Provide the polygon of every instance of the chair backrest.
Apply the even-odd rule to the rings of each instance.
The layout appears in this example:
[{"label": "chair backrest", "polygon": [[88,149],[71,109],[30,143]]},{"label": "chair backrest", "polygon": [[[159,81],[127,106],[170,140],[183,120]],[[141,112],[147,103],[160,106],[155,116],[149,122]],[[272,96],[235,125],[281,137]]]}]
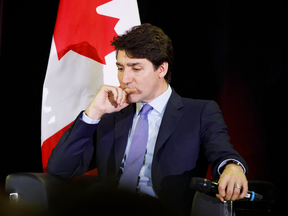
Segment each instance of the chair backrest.
[{"label": "chair backrest", "polygon": [[24,173],[14,173],[16,174],[11,174],[7,176],[5,186],[5,191],[10,194],[10,201],[19,203],[20,204],[29,204],[33,203],[33,205],[38,206],[45,208],[49,207],[48,206],[48,201],[46,191],[41,181],[33,175]]},{"label": "chair backrest", "polygon": [[20,204],[27,204],[39,207],[46,209],[50,206],[57,205],[61,202],[63,203],[67,198],[72,197],[79,194],[92,184],[97,183],[97,176],[92,176],[84,175],[75,177],[71,179],[66,179],[46,173],[14,173],[7,176],[5,184],[5,191],[13,195],[13,193],[16,194],[15,202],[17,202]]}]

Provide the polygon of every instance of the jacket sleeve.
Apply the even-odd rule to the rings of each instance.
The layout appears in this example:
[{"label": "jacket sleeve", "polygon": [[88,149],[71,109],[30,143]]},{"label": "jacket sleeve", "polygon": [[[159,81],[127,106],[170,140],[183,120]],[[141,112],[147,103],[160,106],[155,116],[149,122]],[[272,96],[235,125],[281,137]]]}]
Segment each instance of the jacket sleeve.
[{"label": "jacket sleeve", "polygon": [[48,173],[66,178],[69,178],[80,175],[88,171],[89,165],[92,158],[94,149],[93,142],[93,134],[97,128],[98,124],[88,124],[81,120],[82,112],[81,112],[76,119],[72,124],[68,130],[63,134],[55,148],[53,150],[48,161],[47,168]]},{"label": "jacket sleeve", "polygon": [[200,132],[202,147],[204,149],[205,155],[211,165],[211,175],[215,178],[219,178],[218,168],[221,163],[225,160],[230,159],[234,159],[239,161],[244,166],[246,170],[246,175],[248,170],[247,165],[244,160],[237,151],[233,149],[233,145],[230,144],[230,138],[228,134],[227,127],[225,124],[223,116],[221,111],[219,107],[215,101],[208,101],[204,106],[202,110],[201,117],[201,134]]}]

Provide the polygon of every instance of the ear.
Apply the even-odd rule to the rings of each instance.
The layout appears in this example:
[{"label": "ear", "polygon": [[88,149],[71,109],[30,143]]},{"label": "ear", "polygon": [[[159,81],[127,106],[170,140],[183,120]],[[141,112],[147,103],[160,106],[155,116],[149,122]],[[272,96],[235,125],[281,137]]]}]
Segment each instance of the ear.
[{"label": "ear", "polygon": [[159,79],[163,78],[163,80],[166,74],[167,74],[168,68],[169,67],[168,62],[163,62],[158,68],[157,70],[158,72]]}]

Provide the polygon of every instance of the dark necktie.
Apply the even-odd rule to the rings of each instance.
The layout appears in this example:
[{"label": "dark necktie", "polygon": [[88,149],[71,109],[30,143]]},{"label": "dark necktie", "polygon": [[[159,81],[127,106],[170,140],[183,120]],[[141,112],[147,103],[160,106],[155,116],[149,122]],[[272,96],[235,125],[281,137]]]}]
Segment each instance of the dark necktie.
[{"label": "dark necktie", "polygon": [[144,157],[146,149],[148,138],[148,119],[147,115],[150,110],[154,108],[149,105],[150,104],[145,104],[141,109],[139,118],[135,128],[128,156],[125,164],[123,173],[120,179],[118,188],[128,190],[134,192],[136,191],[138,180],[139,173],[143,164]]}]

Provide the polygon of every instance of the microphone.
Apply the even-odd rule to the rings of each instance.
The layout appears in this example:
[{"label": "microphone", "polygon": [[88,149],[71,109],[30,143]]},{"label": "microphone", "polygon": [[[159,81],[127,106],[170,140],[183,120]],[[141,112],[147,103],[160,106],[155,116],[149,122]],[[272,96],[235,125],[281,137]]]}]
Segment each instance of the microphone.
[{"label": "microphone", "polygon": [[[195,177],[193,177],[190,182],[190,188],[200,192],[207,193],[218,194],[218,183],[207,179]],[[248,191],[248,192],[242,200],[245,201],[258,201],[262,199],[263,197],[262,195],[258,194],[253,191]]]}]

